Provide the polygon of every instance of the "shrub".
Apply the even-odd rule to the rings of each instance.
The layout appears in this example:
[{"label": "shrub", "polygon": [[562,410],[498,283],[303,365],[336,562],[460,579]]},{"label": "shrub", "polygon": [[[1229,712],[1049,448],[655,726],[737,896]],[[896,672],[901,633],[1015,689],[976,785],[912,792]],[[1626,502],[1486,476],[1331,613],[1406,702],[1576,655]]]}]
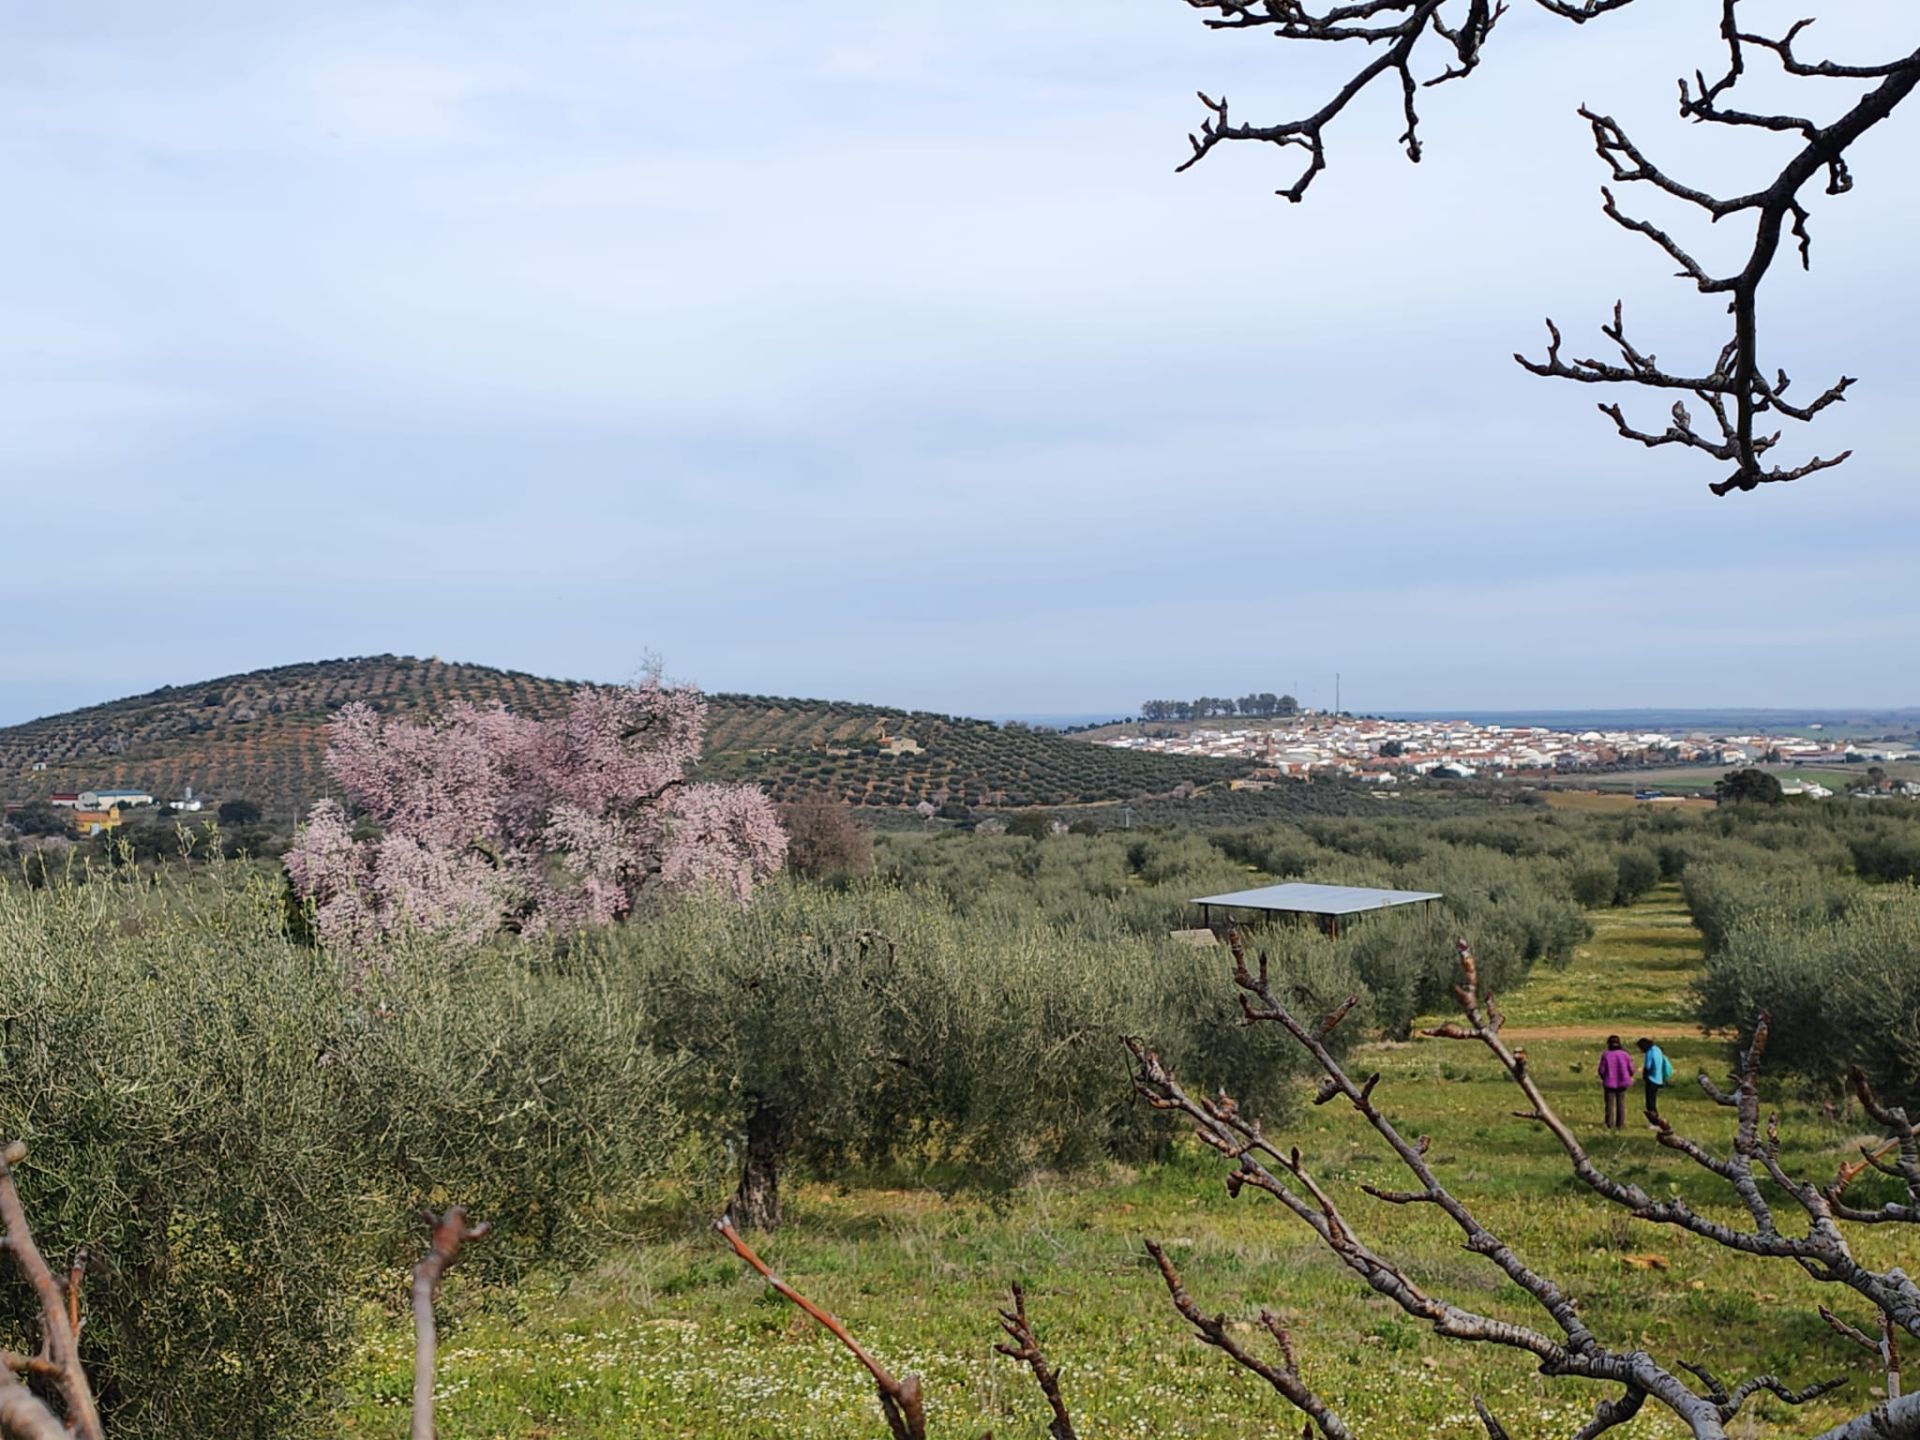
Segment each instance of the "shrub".
[{"label": "shrub", "polygon": [[262,818],[261,807],[252,800],[237,796],[222,802],[216,812],[219,824],[223,827],[244,828],[258,825]]},{"label": "shrub", "polygon": [[1908,887],[1850,907],[1838,918],[1757,908],[1731,922],[1698,987],[1702,1022],[1736,1027],[1744,1044],[1759,1012],[1772,1016],[1767,1064],[1837,1089],[1848,1067],[1858,1065],[1889,1102],[1908,1105],[1920,1103],[1920,893]]},{"label": "shrub", "polygon": [[[368,1256],[360,1241],[363,1178],[345,1142],[344,1117],[331,1070],[319,1063],[345,1000],[331,964],[278,934],[271,897],[250,888],[223,888],[186,908],[146,903],[122,884],[0,888],[0,991],[7,1084],[0,1092],[0,1128],[27,1143],[37,1236],[57,1267],[82,1243],[101,1259],[88,1281],[84,1351],[115,1436],[279,1435],[298,1429],[323,1379],[339,1360]],[[23,1291],[5,1294],[14,1333],[27,1313]]]},{"label": "shrub", "polygon": [[1778,805],[1784,801],[1783,789],[1778,779],[1766,771],[1749,767],[1730,772],[1715,783],[1716,800],[1722,804],[1751,804]]},{"label": "shrub", "polygon": [[1796,927],[1817,927],[1839,922],[1861,900],[1862,888],[1857,881],[1776,858],[1747,846],[1723,846],[1711,861],[1697,860],[1688,866],[1681,885],[1693,921],[1701,931],[1709,959],[1726,950],[1736,924],[1761,916]]},{"label": "shrub", "polygon": [[1029,810],[1020,813],[1007,823],[1007,835],[1019,838],[1039,840],[1052,836],[1052,817],[1043,811]]},{"label": "shrub", "polygon": [[1655,888],[1662,876],[1662,865],[1659,855],[1650,848],[1638,845],[1623,847],[1617,854],[1617,883],[1614,903],[1623,906],[1633,904]]},{"label": "shrub", "polygon": [[35,837],[52,836],[70,836],[73,832],[73,818],[71,813],[44,801],[35,801],[7,814],[3,822],[21,836]]},{"label": "shrub", "polygon": [[1222,832],[1213,837],[1213,843],[1226,855],[1269,875],[1284,879],[1300,876],[1332,854],[1300,831],[1287,827],[1268,827],[1264,829]]},{"label": "shrub", "polygon": [[384,957],[337,1035],[337,1076],[366,1195],[363,1200],[380,1254],[403,1255],[415,1242],[414,1220],[424,1210],[459,1203],[493,1223],[495,1234],[468,1262],[480,1270],[514,1272],[537,1260],[578,1264],[606,1237],[609,1208],[631,1199],[641,1182],[665,1169],[679,1126],[665,1099],[671,1059],[653,1055],[641,992],[608,971],[590,947],[552,961],[530,947],[461,955],[418,941]]},{"label": "shrub", "polygon": [[1905,881],[1920,880],[1920,825],[1903,816],[1904,823],[1884,820],[1864,828],[1847,839],[1851,860],[1858,873],[1863,876],[1885,881]]},{"label": "shrub", "polygon": [[1619,887],[1619,871],[1616,863],[1597,856],[1582,860],[1572,867],[1569,877],[1571,893],[1576,902],[1584,908],[1590,909],[1613,904]]},{"label": "shrub", "polygon": [[[253,872],[219,862],[156,885],[134,870],[95,874],[89,884],[0,885],[1,1136],[25,1140],[36,1235],[58,1269],[80,1244],[99,1262],[88,1274],[83,1349],[112,1435],[138,1440],[313,1434],[325,1383],[343,1357],[355,1312],[371,1298],[392,1299],[396,1262],[415,1251],[417,1205],[466,1201],[501,1222],[502,1234],[474,1262],[495,1268],[585,1255],[610,1207],[661,1165],[675,1127],[662,1105],[665,1065],[647,1049],[640,992],[581,953],[554,954],[523,943],[466,955],[416,939],[386,949],[355,984],[335,957],[288,939],[281,888]],[[18,1334],[32,1307],[25,1290],[0,1288],[0,1320]]]},{"label": "shrub", "polygon": [[866,875],[872,873],[875,861],[872,834],[846,803],[830,797],[816,797],[779,807],[780,823],[788,835],[787,866],[795,875],[810,879]]}]

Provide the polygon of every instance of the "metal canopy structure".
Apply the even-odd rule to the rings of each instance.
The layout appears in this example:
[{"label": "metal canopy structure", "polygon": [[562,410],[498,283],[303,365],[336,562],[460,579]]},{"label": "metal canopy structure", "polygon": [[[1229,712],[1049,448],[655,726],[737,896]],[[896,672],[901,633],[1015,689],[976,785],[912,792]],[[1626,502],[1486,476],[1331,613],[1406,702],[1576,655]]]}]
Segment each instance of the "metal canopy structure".
[{"label": "metal canopy structure", "polygon": [[1323,921],[1330,935],[1337,937],[1341,919],[1349,915],[1415,904],[1425,904],[1430,921],[1432,902],[1444,897],[1439,893],[1392,890],[1293,882],[1199,898],[1191,902],[1201,907],[1207,924],[1211,927],[1213,908],[1254,910],[1271,913],[1308,915]]}]

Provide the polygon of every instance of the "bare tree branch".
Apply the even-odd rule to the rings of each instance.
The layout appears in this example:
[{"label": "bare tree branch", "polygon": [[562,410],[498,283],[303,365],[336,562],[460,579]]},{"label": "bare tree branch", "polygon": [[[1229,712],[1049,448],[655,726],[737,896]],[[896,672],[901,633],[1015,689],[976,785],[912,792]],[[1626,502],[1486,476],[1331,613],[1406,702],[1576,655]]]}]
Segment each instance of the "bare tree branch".
[{"label": "bare tree branch", "polygon": [[[1844,462],[1851,452],[1782,465],[1768,458],[1782,436],[1770,427],[1775,416],[1804,423],[1843,399],[1854,380],[1843,375],[1805,406],[1787,399],[1787,372],[1763,367],[1758,356],[1758,291],[1788,235],[1804,268],[1810,263],[1811,239],[1803,190],[1821,176],[1828,196],[1844,195],[1853,185],[1846,152],[1866,133],[1890,117],[1920,83],[1920,52],[1862,64],[1804,60],[1794,47],[1812,20],[1801,20],[1775,36],[1744,30],[1738,21],[1742,0],[1722,0],[1719,33],[1728,57],[1725,72],[1711,81],[1701,70],[1679,81],[1679,116],[1692,122],[1774,133],[1800,142],[1763,189],[1724,197],[1671,176],[1639,149],[1614,117],[1581,107],[1599,154],[1617,184],[1642,184],[1701,211],[1711,223],[1742,215],[1754,225],[1747,257],[1730,275],[1711,274],[1670,232],[1621,210],[1611,187],[1603,187],[1603,213],[1617,225],[1654,243],[1702,295],[1725,296],[1734,331],[1710,371],[1671,373],[1627,341],[1618,311],[1603,331],[1621,353],[1621,363],[1562,359],[1557,327],[1544,359],[1514,358],[1534,374],[1583,382],[1691,391],[1712,419],[1712,431],[1700,431],[1684,405],[1676,404],[1665,430],[1646,430],[1629,422],[1614,403],[1599,406],[1623,437],[1650,447],[1676,446],[1704,454],[1732,469],[1711,487],[1717,495],[1797,479]],[[1252,141],[1307,151],[1306,165],[1280,194],[1297,203],[1327,164],[1327,131],[1374,82],[1389,74],[1399,81],[1406,127],[1400,138],[1410,160],[1421,159],[1416,89],[1471,75],[1507,6],[1481,0],[1189,0],[1215,29],[1261,29],[1289,42],[1358,42],[1373,54],[1322,107],[1300,118],[1266,125],[1235,122],[1225,101],[1200,96],[1208,112],[1180,169],[1190,168],[1227,141]],[[1871,85],[1825,124],[1803,115],[1737,109],[1727,102],[1748,73],[1748,50],[1767,52],[1786,76]],[[1538,9],[1578,24],[1624,7],[1633,0],[1533,0]],[[1415,77],[1428,50],[1438,57],[1424,83]]]},{"label": "bare tree branch", "polygon": [[1574,1440],[1594,1440],[1605,1432],[1634,1418],[1643,1407],[1646,1399],[1646,1391],[1630,1384],[1619,1397],[1602,1401],[1596,1406],[1594,1418],[1575,1433]]},{"label": "bare tree branch", "polygon": [[25,1144],[16,1140],[0,1151],[0,1226],[4,1226],[3,1244],[34,1291],[41,1310],[43,1371],[56,1380],[67,1412],[67,1425],[80,1440],[102,1440],[101,1424],[89,1381],[78,1354],[76,1326],[70,1315],[77,1314],[77,1281],[70,1297],[53,1274],[33,1238],[14,1180],[13,1170],[28,1154]]},{"label": "bare tree branch", "polygon": [[[1904,1108],[1881,1104],[1859,1067],[1849,1070],[1849,1084],[1867,1114],[1888,1132],[1887,1142],[1877,1150],[1863,1153],[1862,1167],[1843,1166],[1827,1196],[1844,1218],[1870,1224],[1888,1220],[1920,1224],[1920,1127],[1911,1122]],[[1863,1168],[1873,1168],[1901,1180],[1907,1191],[1908,1203],[1889,1203],[1875,1211],[1842,1210],[1841,1201],[1847,1187]],[[1898,1157],[1892,1170],[1882,1163],[1890,1154]]]},{"label": "bare tree branch", "polygon": [[[1485,1228],[1441,1182],[1426,1160],[1427,1142],[1407,1140],[1370,1098],[1379,1076],[1355,1083],[1318,1034],[1295,1017],[1272,987],[1264,955],[1255,974],[1235,938],[1235,975],[1246,1023],[1278,1023],[1311,1053],[1333,1095],[1345,1097],[1415,1177],[1419,1187],[1410,1197],[1438,1206],[1463,1233],[1466,1249],[1490,1261],[1552,1317],[1560,1336],[1470,1311],[1423,1288],[1395,1263],[1365,1242],[1323,1189],[1308,1173],[1296,1149],[1282,1154],[1230,1099],[1197,1100],[1187,1094],[1160,1058],[1136,1039],[1126,1042],[1138,1063],[1135,1088],[1152,1106],[1180,1111],[1193,1120],[1200,1139],[1236,1163],[1226,1180],[1231,1194],[1250,1187],[1267,1192],[1315,1230],[1330,1250],[1373,1288],[1443,1336],[1516,1348],[1536,1356],[1544,1373],[1615,1382],[1657,1397],[1698,1435],[1716,1440],[1725,1433],[1717,1406],[1642,1352],[1618,1353],[1605,1348],[1590,1331],[1571,1300],[1554,1282],[1530,1268],[1511,1247]],[[1304,1194],[1274,1173],[1276,1168],[1293,1177]]]},{"label": "bare tree branch", "polygon": [[1223,1315],[1207,1316],[1189,1296],[1179,1274],[1157,1241],[1146,1240],[1146,1248],[1160,1270],[1176,1310],[1195,1328],[1198,1338],[1229,1356],[1234,1362],[1262,1378],[1308,1418],[1326,1440],[1351,1440],[1353,1431],[1300,1378],[1292,1337],[1274,1316],[1262,1310],[1260,1322],[1281,1351],[1282,1361],[1277,1366],[1254,1355],[1236,1341]]},{"label": "bare tree branch", "polygon": [[1886,1400],[1865,1413],[1820,1433],[1812,1440],[1913,1440],[1920,1435],[1920,1393]]},{"label": "bare tree branch", "polygon": [[428,1252],[415,1264],[411,1292],[416,1342],[413,1406],[411,1428],[412,1440],[435,1440],[435,1381],[437,1334],[433,1305],[444,1273],[457,1261],[464,1244],[484,1238],[491,1226],[484,1222],[469,1227],[464,1207],[455,1205],[433,1221]]},{"label": "bare tree branch", "polygon": [[[1272,983],[1265,956],[1253,970],[1236,936],[1233,949],[1244,1022],[1278,1024],[1306,1049],[1323,1073],[1316,1100],[1345,1099],[1392,1150],[1417,1183],[1408,1191],[1361,1187],[1387,1204],[1434,1204],[1461,1230],[1467,1250],[1494,1264],[1554,1320],[1558,1335],[1472,1312],[1417,1285],[1398,1264],[1367,1243],[1293,1148],[1283,1152],[1229,1097],[1197,1098],[1186,1092],[1159,1056],[1134,1039],[1126,1042],[1137,1063],[1135,1088],[1152,1106],[1186,1114],[1200,1139],[1232,1162],[1228,1190],[1263,1190],[1312,1228],[1329,1250],[1377,1291],[1445,1336],[1518,1348],[1536,1356],[1544,1374],[1618,1382],[1622,1393],[1600,1403],[1576,1440],[1590,1440],[1635,1417],[1651,1398],[1670,1411],[1696,1436],[1717,1440],[1747,1403],[1761,1393],[1795,1406],[1833,1392],[1843,1378],[1792,1388],[1774,1374],[1757,1375],[1730,1386],[1696,1362],[1668,1368],[1643,1351],[1616,1352],[1593,1335],[1567,1296],[1482,1225],[1440,1181],[1426,1159],[1427,1141],[1408,1141],[1372,1100],[1379,1076],[1356,1082],[1324,1044],[1326,1027],[1310,1028],[1294,1015]],[[1745,1231],[1704,1218],[1679,1201],[1658,1201],[1600,1171],[1552,1109],[1527,1069],[1523,1052],[1509,1050],[1499,1033],[1505,1021],[1492,994],[1481,998],[1473,952],[1458,943],[1462,980],[1455,990],[1464,1018],[1422,1032],[1433,1037],[1481,1042],[1497,1057],[1531,1105],[1520,1117],[1545,1124],[1565,1149],[1583,1183],[1647,1220],[1676,1225],[1739,1252],[1793,1259],[1818,1279],[1844,1284],[1875,1302],[1891,1335],[1920,1319],[1912,1283],[1900,1269],[1875,1272],[1853,1258],[1823,1190],[1789,1175],[1780,1164],[1777,1119],[1761,1120],[1756,1078],[1768,1031],[1764,1018],[1739,1060],[1734,1094],[1720,1097],[1739,1111],[1734,1149],[1724,1157],[1659,1125],[1658,1138],[1727,1182],[1745,1203],[1754,1228]],[[1281,1342],[1286,1365],[1275,1368],[1238,1345],[1220,1317],[1206,1317],[1192,1302],[1163,1252],[1149,1244],[1178,1310],[1206,1340],[1264,1378],[1331,1437],[1324,1403],[1301,1383],[1289,1340]],[[1899,1399],[1897,1376],[1889,1381],[1889,1403],[1864,1417],[1884,1426],[1877,1437],[1920,1436],[1920,1412]],[[1805,1237],[1782,1232],[1759,1177],[1788,1193],[1810,1221]],[[1857,1344],[1880,1350],[1864,1333],[1828,1315],[1829,1323]],[[1497,1419],[1475,1402],[1490,1437],[1505,1435]],[[1848,1440],[1868,1433],[1843,1429]]]},{"label": "bare tree branch", "polygon": [[1053,1412],[1048,1431],[1051,1440],[1079,1440],[1058,1382],[1058,1374],[1049,1363],[1041,1349],[1028,1321],[1023,1288],[1016,1282],[1011,1287],[1013,1310],[999,1310],[1000,1324],[1012,1343],[996,1343],[997,1352],[1028,1366]]},{"label": "bare tree branch", "polygon": [[72,1440],[73,1435],[44,1403],[9,1373],[0,1372],[0,1435],[12,1440]]},{"label": "bare tree branch", "polygon": [[[1854,1289],[1906,1331],[1920,1337],[1920,1287],[1899,1267],[1877,1272],[1856,1260],[1824,1192],[1787,1174],[1778,1163],[1778,1137],[1771,1120],[1762,1138],[1756,1075],[1769,1029],[1764,1014],[1737,1065],[1735,1094],[1727,1096],[1706,1082],[1709,1095],[1736,1108],[1739,1116],[1732,1153],[1722,1159],[1676,1133],[1665,1121],[1654,1121],[1658,1139],[1729,1182],[1755,1222],[1752,1230],[1740,1230],[1702,1215],[1680,1198],[1657,1200],[1637,1184],[1614,1179],[1592,1160],[1566,1123],[1557,1116],[1520,1057],[1500,1037],[1501,1018],[1490,1002],[1482,1005],[1476,993],[1472,952],[1461,941],[1458,947],[1464,982],[1456,991],[1469,1025],[1449,1024],[1422,1032],[1435,1038],[1478,1040],[1497,1058],[1532,1106],[1522,1117],[1543,1123],[1565,1151],[1576,1176],[1593,1191],[1629,1210],[1636,1218],[1673,1226],[1738,1252],[1793,1261],[1815,1279]],[[1803,1236],[1782,1232],[1752,1172],[1755,1163],[1804,1210],[1809,1227]]]},{"label": "bare tree branch", "polygon": [[868,1372],[877,1386],[882,1409],[894,1440],[926,1440],[925,1416],[919,1376],[910,1373],[896,1380],[889,1371],[854,1339],[843,1323],[781,1280],[735,1230],[730,1217],[724,1216],[714,1224],[736,1255],[762,1276],[771,1287],[834,1336]]}]

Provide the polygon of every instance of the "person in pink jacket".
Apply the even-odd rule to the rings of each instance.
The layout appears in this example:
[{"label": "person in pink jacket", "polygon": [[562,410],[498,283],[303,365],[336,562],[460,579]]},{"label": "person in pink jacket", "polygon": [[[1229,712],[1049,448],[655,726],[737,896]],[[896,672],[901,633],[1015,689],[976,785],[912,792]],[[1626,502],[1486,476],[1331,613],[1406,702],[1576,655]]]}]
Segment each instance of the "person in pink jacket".
[{"label": "person in pink jacket", "polygon": [[1634,1076],[1634,1063],[1619,1034],[1609,1036],[1598,1066],[1598,1073],[1603,1085],[1605,1100],[1605,1128],[1625,1128],[1625,1095],[1632,1085]]}]

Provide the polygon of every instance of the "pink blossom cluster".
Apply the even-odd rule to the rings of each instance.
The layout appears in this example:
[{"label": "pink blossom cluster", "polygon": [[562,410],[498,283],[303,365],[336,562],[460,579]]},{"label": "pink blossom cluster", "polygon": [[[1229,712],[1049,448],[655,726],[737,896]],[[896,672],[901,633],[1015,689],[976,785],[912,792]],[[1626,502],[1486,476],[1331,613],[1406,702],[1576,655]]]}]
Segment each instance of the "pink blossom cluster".
[{"label": "pink blossom cluster", "polygon": [[787,841],[768,798],[756,788],[687,781],[700,756],[707,705],[697,689],[650,680],[636,686],[577,690],[566,712],[546,722],[515,715],[500,706],[457,705],[435,724],[384,721],[364,703],[345,707],[333,723],[327,768],[376,833],[358,837],[347,808],[330,799],[315,806],[285,862],[296,894],[314,905],[317,929],[329,943],[358,948],[400,930],[425,930],[477,941],[507,926],[529,933],[561,932],[623,918],[653,889],[723,888],[744,901],[754,885],[780,867]]}]

